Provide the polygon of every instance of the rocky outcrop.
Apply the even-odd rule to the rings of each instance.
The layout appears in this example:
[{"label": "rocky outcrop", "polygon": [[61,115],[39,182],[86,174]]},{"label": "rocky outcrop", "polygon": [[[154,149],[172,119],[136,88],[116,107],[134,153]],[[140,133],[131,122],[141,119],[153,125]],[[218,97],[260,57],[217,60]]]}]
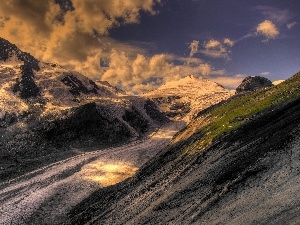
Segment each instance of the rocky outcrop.
[{"label": "rocky outcrop", "polygon": [[48,141],[56,146],[69,146],[69,145],[81,147],[95,146],[103,144],[115,144],[127,141],[132,135],[130,131],[126,125],[122,123],[119,119],[112,116],[110,114],[104,107],[98,106],[94,103],[90,103],[68,111],[63,117],[49,123],[45,122],[48,129],[40,130]]},{"label": "rocky outcrop", "polygon": [[31,67],[24,65],[23,64],[20,68],[22,72],[20,73],[22,74],[20,78],[21,79],[17,78],[16,82],[13,87],[13,92],[19,93],[20,98],[24,99],[31,98],[35,98],[39,96],[40,95],[40,91],[34,80],[34,74]]},{"label": "rocky outcrop", "polygon": [[61,80],[66,86],[70,87],[70,93],[75,97],[76,97],[80,95],[80,93],[87,94],[92,93],[97,94],[99,89],[99,87],[91,80],[89,80],[89,82],[92,86],[93,85],[92,89],[90,90],[76,77],[71,73],[64,73],[65,77]]},{"label": "rocky outcrop", "polygon": [[145,111],[146,109],[147,116],[148,114],[150,118],[158,122],[163,124],[169,122],[169,120],[159,109],[157,105],[152,101],[148,99],[145,103],[144,106]]},{"label": "rocky outcrop", "polygon": [[249,76],[245,78],[240,85],[236,88],[236,92],[237,94],[241,93],[254,91],[265,88],[273,86],[272,82],[266,78],[258,76]]},{"label": "rocky outcrop", "polygon": [[2,60],[2,62],[13,61],[18,61],[25,65],[25,68],[29,68],[37,71],[40,69],[39,64],[39,60],[35,59],[33,56],[28,53],[22,51],[15,45],[4,39],[0,37],[0,65]]}]

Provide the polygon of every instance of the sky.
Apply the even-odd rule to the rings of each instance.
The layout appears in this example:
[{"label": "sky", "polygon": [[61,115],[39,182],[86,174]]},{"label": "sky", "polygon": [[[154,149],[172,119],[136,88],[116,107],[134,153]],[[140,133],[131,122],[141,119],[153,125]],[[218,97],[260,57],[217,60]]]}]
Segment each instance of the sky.
[{"label": "sky", "polygon": [[55,62],[68,69],[78,71],[94,80],[106,80],[111,84],[135,94],[154,89],[167,82],[177,80],[191,74],[217,82],[229,89],[235,89],[246,76],[264,76],[272,81],[283,80],[300,71],[300,7],[299,0],[165,0],[45,0],[41,1],[31,0],[7,0],[0,3],[0,36],[15,44],[22,50],[28,52],[40,60],[46,62]]}]

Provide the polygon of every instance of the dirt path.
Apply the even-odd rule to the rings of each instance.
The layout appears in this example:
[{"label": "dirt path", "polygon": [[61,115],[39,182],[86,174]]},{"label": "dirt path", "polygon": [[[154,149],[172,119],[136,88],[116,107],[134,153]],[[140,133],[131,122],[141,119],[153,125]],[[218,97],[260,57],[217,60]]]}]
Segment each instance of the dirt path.
[{"label": "dirt path", "polygon": [[66,217],[66,213],[74,206],[100,187],[112,185],[134,175],[137,169],[157,153],[163,147],[167,145],[175,133],[183,126],[182,122],[174,122],[166,125],[152,135],[148,139],[131,143],[120,147],[86,153],[58,162],[54,163],[22,176],[4,183],[0,183],[0,224],[60,224]]}]

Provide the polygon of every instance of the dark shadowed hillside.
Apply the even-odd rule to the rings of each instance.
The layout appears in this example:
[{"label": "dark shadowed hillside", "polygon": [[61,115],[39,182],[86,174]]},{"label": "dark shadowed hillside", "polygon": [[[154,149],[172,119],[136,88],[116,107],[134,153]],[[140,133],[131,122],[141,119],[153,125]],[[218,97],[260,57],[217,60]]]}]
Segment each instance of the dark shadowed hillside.
[{"label": "dark shadowed hillside", "polygon": [[299,176],[300,122],[300,72],[282,84],[257,92],[235,97],[207,110],[199,114],[197,118],[191,122],[187,128],[179,133],[170,146],[150,161],[139,171],[135,177],[115,186],[99,190],[76,207],[70,215],[70,224],[288,224],[298,224],[300,220],[299,214],[300,192]]}]

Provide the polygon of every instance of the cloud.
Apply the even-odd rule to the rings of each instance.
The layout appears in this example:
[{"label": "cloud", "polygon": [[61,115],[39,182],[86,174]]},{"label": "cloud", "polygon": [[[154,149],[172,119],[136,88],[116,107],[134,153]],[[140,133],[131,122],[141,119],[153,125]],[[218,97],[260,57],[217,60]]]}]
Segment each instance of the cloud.
[{"label": "cloud", "polygon": [[204,47],[207,49],[216,49],[221,47],[222,46],[220,42],[216,40],[213,39],[205,43]]},{"label": "cloud", "polygon": [[271,21],[270,20],[266,20],[256,26],[256,34],[265,36],[267,39],[267,40],[271,39],[275,39],[279,34],[279,31],[275,24]]},{"label": "cloud", "polygon": [[[200,60],[193,58],[184,58],[166,54],[159,54],[148,57],[139,53],[135,58],[128,57],[126,52],[113,49],[107,60],[108,64],[106,68],[103,68],[103,72],[101,79],[109,82],[109,83],[127,91],[131,91],[134,93],[139,93],[151,90],[157,88],[165,82],[179,79],[192,74],[209,78],[212,76],[224,76],[225,72],[224,70],[215,70],[209,63],[204,63]],[[181,64],[175,65],[171,62],[175,59],[179,58],[181,59]],[[192,60],[192,63],[189,61]]]},{"label": "cloud", "polygon": [[276,80],[272,82],[273,85],[277,85],[285,81],[286,80]]},{"label": "cloud", "polygon": [[198,65],[205,62],[202,62],[204,61],[198,58],[192,57],[185,58],[187,57],[173,57],[175,58],[170,58],[170,60],[175,61],[181,62],[187,65],[192,66]]},{"label": "cloud", "polygon": [[270,72],[261,72],[260,75],[265,76],[267,76],[271,74]]},{"label": "cloud", "polygon": [[190,53],[190,57],[191,57],[198,52],[199,45],[199,41],[193,40],[190,44],[189,48],[191,49]]},{"label": "cloud", "polygon": [[223,42],[221,43],[220,41],[213,39],[210,40],[206,42],[204,42],[203,47],[199,52],[213,58],[224,58],[228,60],[230,59],[229,55],[231,52],[230,53],[230,48],[234,45],[234,41],[230,40],[229,38],[225,38]]},{"label": "cloud", "polygon": [[160,83],[159,80],[163,77],[171,76],[173,71],[175,73],[173,66],[167,62],[166,56],[162,54],[158,55],[148,58],[143,55],[139,54],[134,59],[130,59],[127,54],[123,51],[113,49],[110,54],[108,60],[108,65],[100,79],[107,81],[111,84],[128,91],[132,90],[136,91],[149,88],[154,87]]},{"label": "cloud", "polygon": [[[268,41],[269,39],[273,39],[277,37],[278,36],[280,32],[278,31],[280,30],[284,31],[285,29],[284,28],[290,29],[297,25],[297,22],[293,21],[294,19],[297,15],[291,11],[287,9],[279,9],[274,7],[266,6],[257,6],[256,9],[258,9],[261,13],[267,19],[262,23],[261,24],[266,26],[261,28],[264,29],[260,31],[256,30],[256,34],[260,34],[264,35],[267,39],[263,41]],[[265,21],[270,21],[268,22]]]},{"label": "cloud", "polygon": [[230,38],[225,38],[224,40],[224,44],[229,45],[227,46],[233,47],[235,43],[235,42],[229,39]]},{"label": "cloud", "polygon": [[209,79],[220,84],[226,88],[230,90],[232,90],[236,89],[237,86],[239,86],[246,76],[247,75],[241,74],[235,74],[237,75],[229,76],[220,76],[212,77]]},{"label": "cloud", "polygon": [[[154,9],[155,5],[160,3],[160,0],[148,0],[144,1],[136,0],[127,1],[119,0],[104,0],[100,1],[96,0],[69,0],[72,4],[67,7],[62,4],[57,4],[57,1],[13,0],[15,1],[4,1],[0,6],[0,28],[1,36],[15,44],[24,51],[29,52],[42,61],[55,61],[71,69],[76,69],[89,76],[97,76],[99,65],[99,56],[104,57],[110,54],[111,49],[115,48],[119,48],[124,51],[130,51],[132,56],[138,52],[143,52],[142,48],[131,45],[132,44],[121,43],[109,38],[109,30],[114,27],[120,26],[124,24],[139,23],[140,12],[145,11],[152,15],[157,13]],[[93,66],[88,66],[90,62]]]},{"label": "cloud", "polygon": [[287,26],[288,29],[290,29],[299,23],[295,22],[291,22],[293,23],[288,23]]},{"label": "cloud", "polygon": [[222,41],[212,40],[206,42],[201,46],[199,41],[194,40],[190,45],[190,57],[183,57],[167,54],[157,54],[149,57],[144,47],[146,43],[122,43],[109,37],[110,29],[126,24],[139,23],[141,10],[155,16],[155,5],[160,4],[162,0],[132,0],[128,1],[120,0],[69,0],[69,6],[56,3],[59,1],[13,0],[15,1],[3,1],[0,6],[0,28],[1,36],[15,44],[24,51],[29,52],[42,61],[51,62],[57,62],[69,69],[78,71],[92,78],[104,80],[125,90],[137,93],[156,88],[165,82],[179,79],[192,74],[230,83],[230,79],[234,83],[237,78],[226,77],[226,71],[217,69],[200,59],[193,57],[198,52],[212,57],[229,59],[230,49],[235,43],[227,38]]},{"label": "cloud", "polygon": [[199,70],[200,74],[204,75],[202,76],[207,76],[211,74],[213,70],[212,66],[210,64],[206,63],[204,64],[200,64],[199,66]]},{"label": "cloud", "polygon": [[266,19],[274,21],[274,23],[275,23],[281,26],[282,25],[286,24],[290,19],[294,17],[293,13],[292,13],[288,10],[283,10],[268,6],[259,6],[255,7],[266,17]]}]

